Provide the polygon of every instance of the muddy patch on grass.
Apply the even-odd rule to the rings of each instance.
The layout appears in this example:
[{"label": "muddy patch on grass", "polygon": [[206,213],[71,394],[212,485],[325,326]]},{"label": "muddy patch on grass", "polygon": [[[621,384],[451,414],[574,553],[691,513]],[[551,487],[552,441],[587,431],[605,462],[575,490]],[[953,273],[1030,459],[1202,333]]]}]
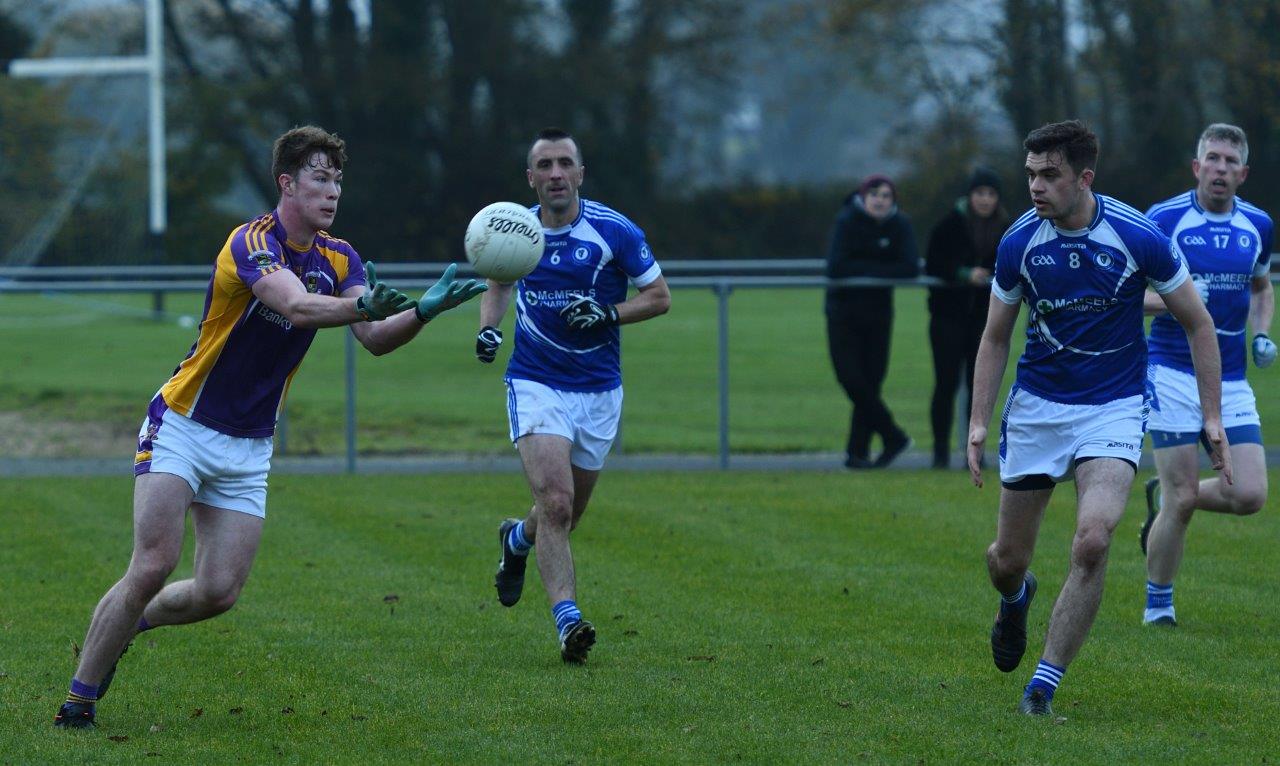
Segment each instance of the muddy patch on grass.
[{"label": "muddy patch on grass", "polygon": [[137,449],[137,426],[97,421],[72,421],[34,416],[24,412],[0,411],[0,457],[11,458],[56,457],[128,457]]}]

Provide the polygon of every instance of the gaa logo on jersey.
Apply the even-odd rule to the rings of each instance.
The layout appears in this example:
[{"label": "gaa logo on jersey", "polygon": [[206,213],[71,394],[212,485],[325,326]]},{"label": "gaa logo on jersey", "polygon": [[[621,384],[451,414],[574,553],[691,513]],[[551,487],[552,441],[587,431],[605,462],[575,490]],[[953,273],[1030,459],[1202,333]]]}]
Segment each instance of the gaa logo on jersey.
[{"label": "gaa logo on jersey", "polygon": [[1098,267],[1105,270],[1111,268],[1113,261],[1113,257],[1107,250],[1099,250],[1094,256],[1094,260]]},{"label": "gaa logo on jersey", "polygon": [[580,246],[574,249],[573,255],[574,261],[578,263],[586,263],[590,257],[590,252],[588,248],[584,246]]}]

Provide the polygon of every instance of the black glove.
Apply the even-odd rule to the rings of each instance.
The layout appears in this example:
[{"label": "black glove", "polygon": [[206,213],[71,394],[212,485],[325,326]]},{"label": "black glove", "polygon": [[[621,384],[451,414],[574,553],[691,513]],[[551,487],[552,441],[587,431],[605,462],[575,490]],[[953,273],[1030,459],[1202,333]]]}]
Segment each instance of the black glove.
[{"label": "black glove", "polygon": [[618,311],[614,305],[602,304],[588,296],[579,295],[561,310],[560,314],[572,329],[582,331],[600,327],[606,327],[618,324],[619,318]]},{"label": "black glove", "polygon": [[476,341],[476,357],[482,362],[487,364],[495,362],[496,353],[503,340],[503,335],[500,330],[492,326],[485,326],[479,331]]}]

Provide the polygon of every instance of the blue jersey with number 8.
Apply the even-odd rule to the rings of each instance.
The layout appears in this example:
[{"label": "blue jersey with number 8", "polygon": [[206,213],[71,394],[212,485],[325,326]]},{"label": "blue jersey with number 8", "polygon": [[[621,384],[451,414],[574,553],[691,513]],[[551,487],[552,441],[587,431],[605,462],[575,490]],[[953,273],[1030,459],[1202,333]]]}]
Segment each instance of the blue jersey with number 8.
[{"label": "blue jersey with number 8", "polygon": [[1132,207],[1097,193],[1097,212],[1087,228],[1076,231],[1063,231],[1031,210],[1020,217],[1003,237],[998,252],[992,296],[1010,305],[1024,300],[1029,308],[1026,345],[1017,370],[1017,384],[1043,399],[1066,404],[1099,404],[1144,393],[1147,356],[1143,323],[1143,295],[1148,284],[1163,295],[1178,287],[1188,276],[1179,251],[1155,225]]}]

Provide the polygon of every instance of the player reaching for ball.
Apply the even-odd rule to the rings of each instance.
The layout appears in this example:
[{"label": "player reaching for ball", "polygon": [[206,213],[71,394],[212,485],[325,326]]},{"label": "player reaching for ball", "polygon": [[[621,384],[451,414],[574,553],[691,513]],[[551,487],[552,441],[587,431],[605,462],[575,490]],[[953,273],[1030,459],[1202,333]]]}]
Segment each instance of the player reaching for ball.
[{"label": "player reaching for ball", "polygon": [[[581,664],[595,641],[595,630],[578,609],[574,566],[569,543],[570,534],[582,517],[617,431],[622,405],[619,325],[647,320],[669,310],[670,292],[640,229],[617,211],[578,196],[585,170],[576,140],[563,129],[547,128],[538,132],[527,154],[527,179],[540,201],[535,209],[544,230],[545,248],[538,267],[513,285],[488,280],[489,292],[481,299],[476,353],[481,362],[492,363],[503,337],[498,327],[511,300],[515,298],[515,344],[506,374],[510,436],[520,455],[534,503],[525,519],[508,519],[499,526],[501,556],[495,582],[501,604],[512,607],[521,596],[528,554],[536,548],[538,567],[556,625],[563,661]],[[628,281],[635,284],[639,293],[627,300]]]},{"label": "player reaching for ball", "polygon": [[[134,550],[125,575],[107,591],[95,609],[67,698],[54,719],[55,726],[86,729],[95,725],[96,702],[106,694],[121,656],[138,631],[196,622],[224,613],[236,602],[254,560],[265,519],[267,481],[275,423],[287,388],[319,328],[346,326],[373,355],[385,354],[414,339],[427,321],[488,289],[474,280],[454,281],[454,265],[417,301],[378,280],[371,262],[366,269],[352,245],[327,233],[336,215],[346,154],[343,140],[313,125],[284,132],[274,143],[272,173],[281,197],[276,208],[235,229],[217,256],[195,345],[151,402],[141,428],[135,461]],[[196,552],[193,577],[165,584],[181,557],[187,509],[193,517]]]}]

